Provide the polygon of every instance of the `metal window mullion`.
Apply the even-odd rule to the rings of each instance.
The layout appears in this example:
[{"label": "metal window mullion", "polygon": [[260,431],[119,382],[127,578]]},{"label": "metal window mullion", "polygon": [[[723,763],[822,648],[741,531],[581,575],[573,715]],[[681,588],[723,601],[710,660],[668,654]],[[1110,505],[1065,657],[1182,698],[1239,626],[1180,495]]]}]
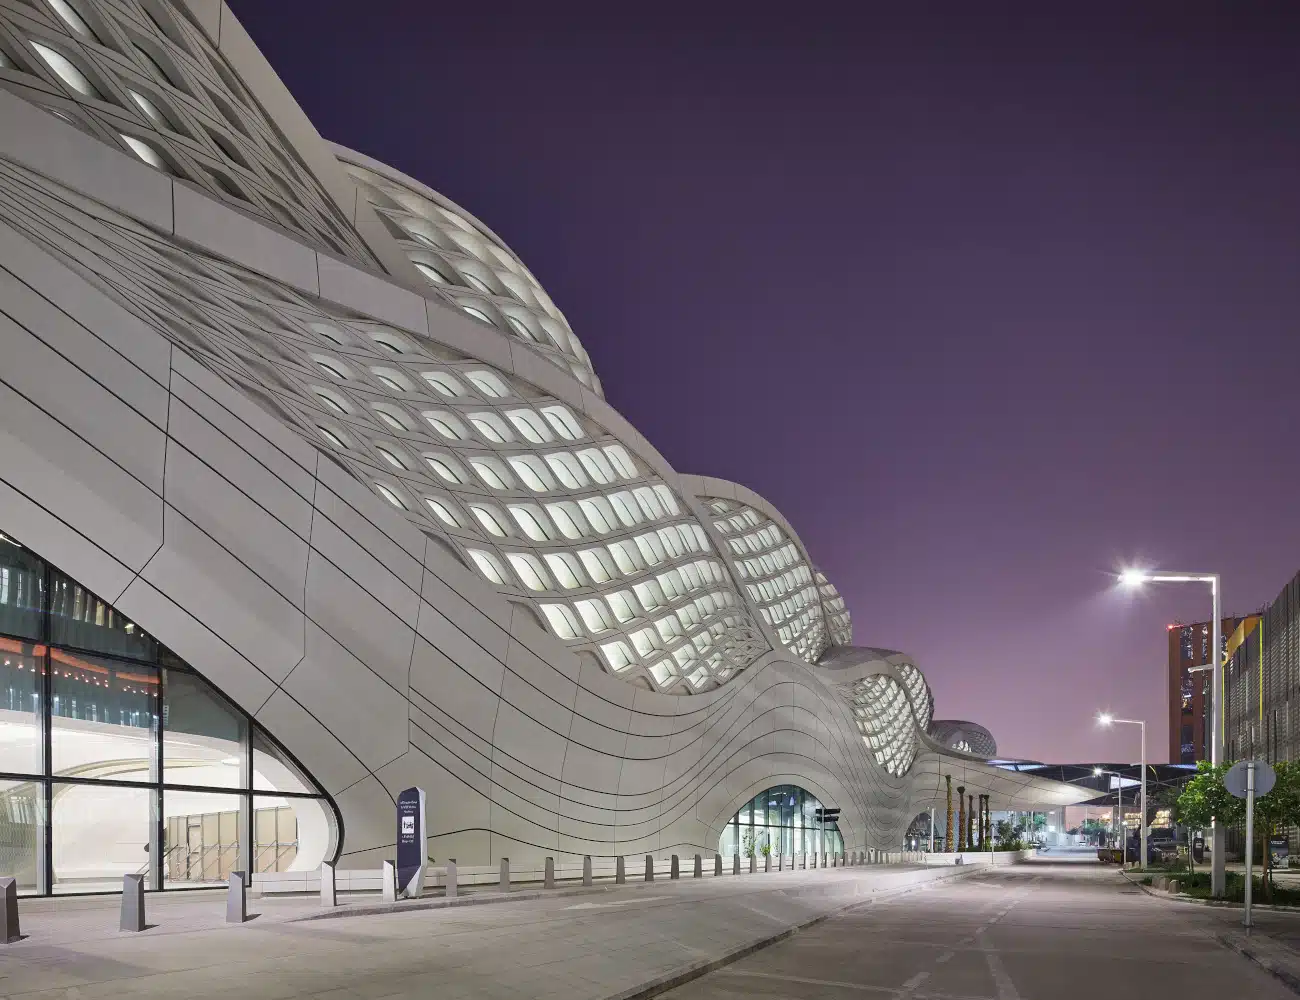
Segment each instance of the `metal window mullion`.
[{"label": "metal window mullion", "polygon": [[52,895],[53,889],[52,827],[53,823],[52,740],[52,665],[49,639],[52,633],[52,626],[50,621],[52,597],[51,592],[51,571],[49,563],[42,560],[43,570],[43,582],[41,600],[42,609],[39,632],[44,643],[43,679],[41,701],[41,724],[43,728],[43,855],[42,876],[43,886],[38,886],[38,895]]}]

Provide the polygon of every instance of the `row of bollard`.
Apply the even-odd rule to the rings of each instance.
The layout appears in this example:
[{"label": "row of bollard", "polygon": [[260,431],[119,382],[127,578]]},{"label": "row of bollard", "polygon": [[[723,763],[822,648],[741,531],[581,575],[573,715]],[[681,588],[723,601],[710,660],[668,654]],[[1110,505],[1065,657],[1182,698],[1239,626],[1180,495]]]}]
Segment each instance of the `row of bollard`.
[{"label": "row of bollard", "polygon": [[[123,875],[123,881],[118,930],[126,932],[141,932],[147,929],[145,901],[144,876],[139,874]],[[2,877],[0,881],[0,942],[7,944],[22,940],[17,895],[17,880],[13,877]],[[226,923],[244,923],[247,919],[247,888],[244,872],[237,871],[230,873],[226,903]]]},{"label": "row of bollard", "polygon": [[[138,932],[146,929],[144,875],[124,875],[120,915],[120,931]],[[2,877],[0,883],[0,942],[11,943],[21,939],[16,878]],[[243,871],[234,871],[229,876],[226,905],[226,922],[243,924],[247,919],[247,896],[248,882]],[[878,863],[885,856],[878,850],[842,855],[820,854],[820,867],[838,867]],[[337,906],[337,884],[335,867],[323,863],[320,870],[320,900],[323,907]],[[392,861],[384,861],[382,896],[385,902],[397,902],[396,868]],[[457,862],[453,859],[446,864],[446,896],[453,899],[458,893]],[[499,891],[509,891],[511,882],[509,858],[500,860]],[[555,888],[554,858],[546,857],[544,872],[544,888]],[[582,870],[582,885],[593,885],[592,858],[585,855]],[[626,884],[625,857],[616,857],[615,884]],[[644,881],[649,882],[655,878],[654,857],[648,853],[645,857]],[[669,879],[677,880],[681,875],[679,855],[671,855]],[[802,857],[802,869],[819,867],[817,854],[805,852]],[[703,878],[703,856],[697,853],[694,857],[693,878]],[[715,877],[723,875],[723,858],[715,853],[713,871]],[[731,871],[738,876],[741,870],[741,855],[735,853]],[[764,872],[772,871],[772,856],[764,855]],[[756,873],[757,857],[749,856],[749,873]],[[780,854],[777,861],[777,870],[783,872],[786,855]],[[795,869],[798,855],[790,855],[791,870]]]}]

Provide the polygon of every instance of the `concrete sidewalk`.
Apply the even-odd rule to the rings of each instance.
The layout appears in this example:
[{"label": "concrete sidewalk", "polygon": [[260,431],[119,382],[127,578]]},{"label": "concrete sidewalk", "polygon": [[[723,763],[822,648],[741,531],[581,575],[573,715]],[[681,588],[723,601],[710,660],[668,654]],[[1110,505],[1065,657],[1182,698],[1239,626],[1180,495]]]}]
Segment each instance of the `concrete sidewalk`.
[{"label": "concrete sidewalk", "polygon": [[563,996],[572,1000],[637,996],[690,977],[856,903],[866,903],[982,870],[975,865],[945,869],[897,866],[803,871],[641,883],[580,892],[559,890],[485,904],[304,921],[320,907],[301,899],[261,899],[249,908],[261,916],[243,925],[222,924],[221,897],[149,899],[152,928],[140,934],[118,933],[112,906],[50,907],[47,912],[24,914],[25,940],[0,949],[0,995],[10,998],[78,997],[229,998],[252,1000],[310,997],[350,1000],[439,996],[505,998]]}]

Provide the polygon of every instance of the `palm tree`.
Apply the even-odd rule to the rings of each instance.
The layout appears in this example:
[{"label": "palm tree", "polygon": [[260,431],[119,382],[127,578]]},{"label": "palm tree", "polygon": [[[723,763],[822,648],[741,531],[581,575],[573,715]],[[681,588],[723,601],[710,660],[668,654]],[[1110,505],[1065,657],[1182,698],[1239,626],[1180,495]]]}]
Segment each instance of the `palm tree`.
[{"label": "palm tree", "polygon": [[954,830],[953,823],[952,779],[951,775],[945,775],[946,787],[946,808],[945,849],[949,852],[954,851],[953,840],[953,834]]}]

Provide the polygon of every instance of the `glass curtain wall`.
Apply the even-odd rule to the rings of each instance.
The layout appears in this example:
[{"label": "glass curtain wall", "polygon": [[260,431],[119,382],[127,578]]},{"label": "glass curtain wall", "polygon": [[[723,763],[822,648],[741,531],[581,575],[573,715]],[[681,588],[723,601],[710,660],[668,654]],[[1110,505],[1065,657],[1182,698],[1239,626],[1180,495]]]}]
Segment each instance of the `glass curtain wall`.
[{"label": "glass curtain wall", "polygon": [[835,821],[822,825],[817,818],[817,810],[823,806],[816,797],[798,786],[782,785],[768,789],[743,805],[723,830],[719,842],[719,853],[725,857],[737,854],[744,856],[814,853],[840,854],[844,852],[843,840]]},{"label": "glass curtain wall", "polygon": [[180,888],[225,882],[233,869],[266,872],[313,869],[336,854],[338,823],[334,805],[269,736],[180,659],[120,613],[11,539],[0,533],[0,875],[16,876],[20,894],[120,891],[123,874],[143,874],[147,889]]}]

